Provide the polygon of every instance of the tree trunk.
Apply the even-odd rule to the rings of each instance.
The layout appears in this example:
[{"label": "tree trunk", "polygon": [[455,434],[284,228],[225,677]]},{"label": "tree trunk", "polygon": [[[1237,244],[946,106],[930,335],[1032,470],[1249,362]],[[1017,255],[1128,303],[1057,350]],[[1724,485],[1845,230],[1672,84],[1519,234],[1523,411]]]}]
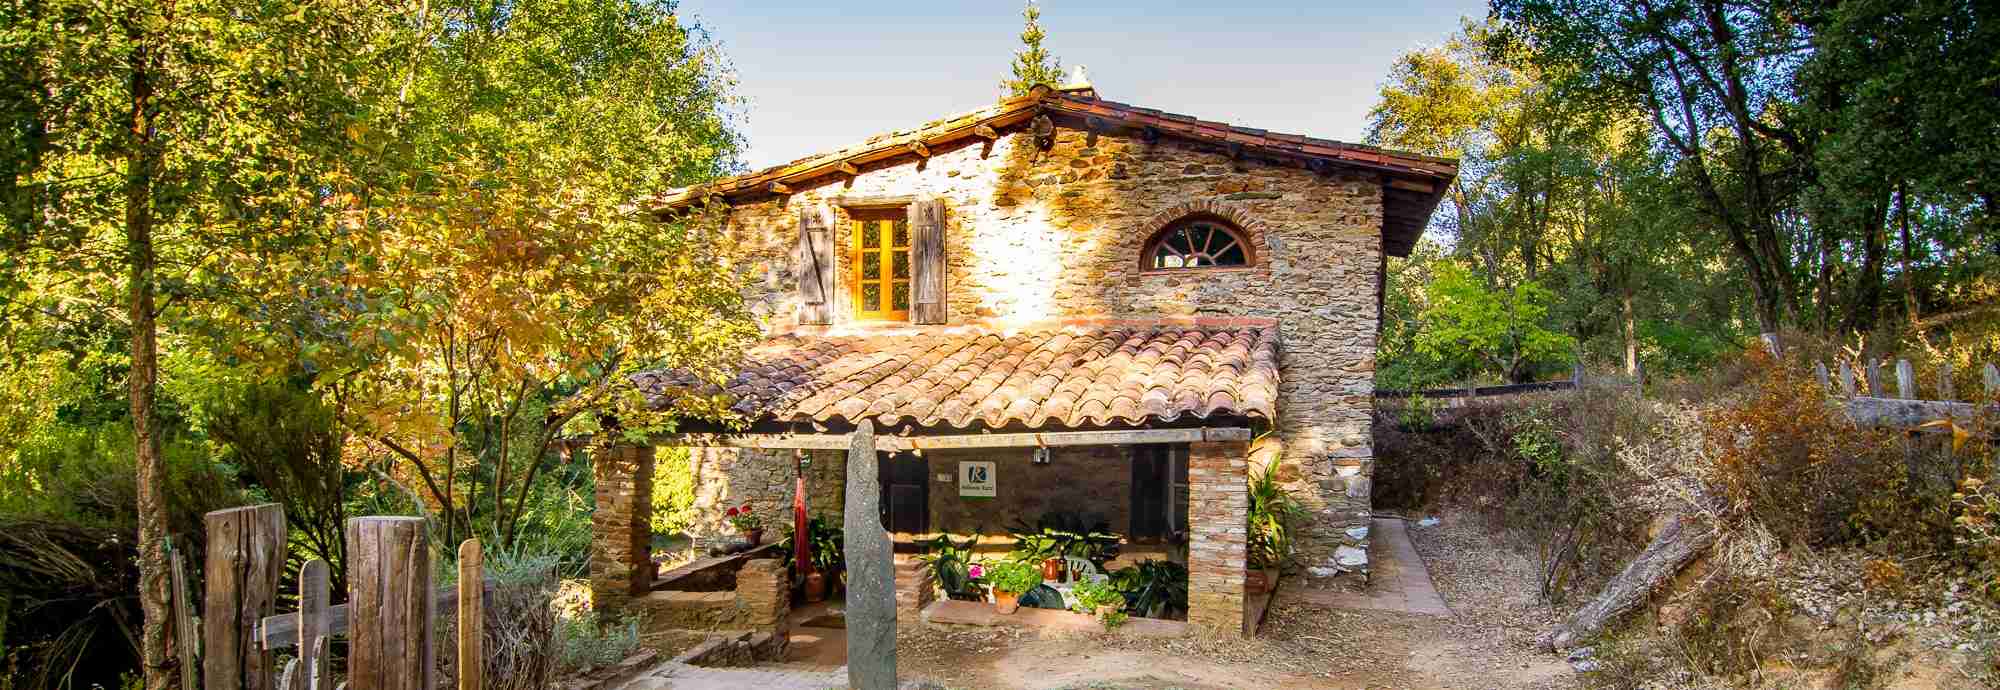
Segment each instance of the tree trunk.
[{"label": "tree trunk", "polygon": [[1897,212],[1899,220],[1901,253],[1900,271],[1904,295],[1907,322],[1913,328],[1917,327],[1920,317],[1920,308],[1913,271],[1914,252],[1912,242],[1907,194],[1907,189],[1898,187],[1897,199]]},{"label": "tree trunk", "polygon": [[128,377],[130,406],[134,435],[141,607],[143,616],[142,658],[145,687],[149,690],[166,690],[173,685],[174,671],[167,660],[167,626],[169,618],[167,560],[164,547],[167,532],[164,487],[166,480],[155,417],[155,395],[158,367],[156,329],[154,314],[153,184],[163,161],[152,120],[153,90],[150,71],[153,59],[138,19],[127,27],[135,44],[129,85],[131,149],[128,156],[124,195],[127,242],[128,302],[131,332],[131,365]]},{"label": "tree trunk", "polygon": [[1621,293],[1621,305],[1623,325],[1624,355],[1624,372],[1629,377],[1636,377],[1638,370],[1638,344],[1636,332],[1636,320],[1632,290],[1628,287]]}]

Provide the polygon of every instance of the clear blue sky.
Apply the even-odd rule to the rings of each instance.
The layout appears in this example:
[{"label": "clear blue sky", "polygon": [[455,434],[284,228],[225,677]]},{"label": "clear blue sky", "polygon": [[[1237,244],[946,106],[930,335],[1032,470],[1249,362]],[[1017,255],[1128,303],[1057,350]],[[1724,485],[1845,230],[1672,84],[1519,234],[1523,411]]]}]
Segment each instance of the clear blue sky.
[{"label": "clear blue sky", "polygon": [[[1394,58],[1413,48],[1440,44],[1464,16],[1485,16],[1484,0],[1423,0],[1281,4],[1244,0],[1180,7],[1171,2],[1087,2],[1083,0],[1042,0],[1046,45],[1068,67],[1083,63],[1104,98],[1240,125],[1352,141],[1359,139],[1381,83]],[[705,26],[728,54],[748,105],[740,123],[750,142],[744,161],[753,169],[784,162],[992,102],[1019,40],[1021,1],[832,3],[828,2],[683,0],[680,12]]]}]

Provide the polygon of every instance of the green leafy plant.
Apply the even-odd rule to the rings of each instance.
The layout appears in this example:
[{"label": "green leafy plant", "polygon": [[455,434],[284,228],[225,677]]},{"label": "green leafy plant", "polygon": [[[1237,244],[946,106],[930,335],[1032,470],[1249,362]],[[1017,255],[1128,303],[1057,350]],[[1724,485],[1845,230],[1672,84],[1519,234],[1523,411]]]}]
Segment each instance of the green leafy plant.
[{"label": "green leafy plant", "polygon": [[1076,601],[1072,609],[1076,612],[1096,616],[1107,630],[1115,628],[1124,623],[1129,616],[1124,610],[1127,605],[1126,596],[1113,583],[1086,581],[1077,585],[1072,592]]},{"label": "green leafy plant", "polygon": [[1083,558],[1101,566],[1116,556],[1121,537],[1109,530],[1109,522],[1097,515],[1063,511],[1050,511],[1042,515],[1033,526],[1021,522],[1009,528],[1010,535],[1017,541],[1015,558],[1037,560],[1070,556]]},{"label": "green leafy plant", "polygon": [[1157,618],[1175,617],[1186,610],[1188,574],[1184,566],[1169,561],[1147,560],[1111,573],[1111,585],[1124,596],[1127,603],[1126,610],[1136,615]]},{"label": "green leafy plant", "polygon": [[741,506],[728,508],[725,513],[726,520],[736,529],[741,532],[747,532],[762,528],[762,521],[754,512],[752,505],[747,502]]},{"label": "green leafy plant", "polygon": [[972,564],[972,550],[979,540],[976,534],[962,541],[955,541],[947,534],[942,534],[925,543],[925,552],[919,559],[930,566],[934,580],[948,598],[956,600],[976,601],[983,598],[970,571]]},{"label": "green leafy plant", "polygon": [[1292,526],[1305,517],[1305,509],[1278,483],[1277,472],[1281,458],[1274,456],[1264,469],[1252,476],[1249,491],[1250,498],[1248,560],[1253,568],[1280,568],[1292,553]]},{"label": "green leafy plant", "polygon": [[1016,594],[1025,593],[1040,585],[1043,581],[1039,569],[1029,563],[1017,561],[999,563],[986,571],[986,579],[995,591]]}]

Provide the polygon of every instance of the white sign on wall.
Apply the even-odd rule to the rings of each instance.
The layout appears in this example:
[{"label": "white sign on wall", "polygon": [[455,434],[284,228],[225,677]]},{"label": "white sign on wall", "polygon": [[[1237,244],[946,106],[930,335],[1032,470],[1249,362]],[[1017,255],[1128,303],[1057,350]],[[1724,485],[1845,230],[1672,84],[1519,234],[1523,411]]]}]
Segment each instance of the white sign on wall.
[{"label": "white sign on wall", "polygon": [[963,497],[996,497],[995,463],[990,461],[963,461],[959,463],[958,477],[959,495]]}]

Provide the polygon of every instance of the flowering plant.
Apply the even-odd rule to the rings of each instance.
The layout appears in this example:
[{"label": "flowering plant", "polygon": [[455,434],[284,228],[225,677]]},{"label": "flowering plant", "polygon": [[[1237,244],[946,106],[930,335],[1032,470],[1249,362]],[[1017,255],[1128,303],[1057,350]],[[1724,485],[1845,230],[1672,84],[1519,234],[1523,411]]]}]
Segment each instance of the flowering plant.
[{"label": "flowering plant", "polygon": [[762,521],[754,514],[751,504],[747,503],[740,506],[728,508],[725,515],[730,524],[740,532],[747,532],[762,528]]},{"label": "flowering plant", "polygon": [[976,563],[968,566],[968,578],[974,580],[978,580],[984,577],[985,573],[985,565]]}]

